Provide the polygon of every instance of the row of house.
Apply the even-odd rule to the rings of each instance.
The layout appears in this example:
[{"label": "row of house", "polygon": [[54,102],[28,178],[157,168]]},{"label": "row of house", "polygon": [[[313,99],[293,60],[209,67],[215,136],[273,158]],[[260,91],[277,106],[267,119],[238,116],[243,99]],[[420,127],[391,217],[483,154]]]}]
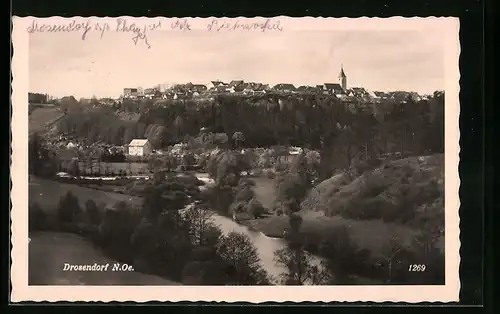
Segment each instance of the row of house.
[{"label": "row of house", "polygon": [[142,99],[153,99],[157,100],[166,99],[184,99],[200,97],[210,97],[214,95],[223,94],[262,95],[272,93],[301,94],[313,94],[334,95],[340,98],[351,97],[362,99],[386,99],[403,100],[410,97],[417,101],[423,98],[414,92],[397,91],[393,92],[373,92],[361,87],[344,88],[338,83],[325,83],[320,85],[312,86],[304,85],[297,87],[292,84],[284,83],[278,84],[272,87],[267,84],[239,81],[232,81],[228,83],[217,81],[213,81],[208,86],[200,84],[195,84],[189,83],[176,85],[169,89],[162,92],[157,88],[144,89],[144,93],[138,94],[124,93],[123,98]]},{"label": "row of house", "polygon": [[338,83],[325,83],[314,86],[304,85],[296,87],[294,84],[284,83],[277,84],[272,87],[267,84],[252,82],[246,82],[243,80],[233,80],[228,83],[219,80],[211,81],[208,85],[200,84],[194,84],[190,82],[186,84],[178,84],[163,90],[158,87],[145,89],[137,88],[124,88],[123,98],[175,99],[181,99],[197,97],[210,97],[217,94],[231,94],[254,95],[273,93],[312,94],[334,95],[340,98],[348,98],[353,97],[359,99],[373,100],[374,99],[391,99],[403,101],[410,97],[417,101],[422,98],[416,93],[410,92],[372,92],[360,87],[347,88],[347,77],[342,66],[338,78]]}]

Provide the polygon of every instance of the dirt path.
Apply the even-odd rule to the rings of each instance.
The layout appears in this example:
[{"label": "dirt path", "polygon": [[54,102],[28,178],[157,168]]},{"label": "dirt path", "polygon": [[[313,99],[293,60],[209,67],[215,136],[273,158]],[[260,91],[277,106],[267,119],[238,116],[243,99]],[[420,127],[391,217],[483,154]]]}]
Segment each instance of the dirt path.
[{"label": "dirt path", "polygon": [[[38,232],[30,235],[29,254],[29,285],[180,285],[178,283],[156,276],[135,272],[129,272],[111,271],[112,265],[117,262],[106,257],[91,244],[84,239],[76,235],[72,234],[49,232]],[[92,265],[95,263],[101,265],[109,263],[108,271],[63,271],[65,262],[71,265]]]}]

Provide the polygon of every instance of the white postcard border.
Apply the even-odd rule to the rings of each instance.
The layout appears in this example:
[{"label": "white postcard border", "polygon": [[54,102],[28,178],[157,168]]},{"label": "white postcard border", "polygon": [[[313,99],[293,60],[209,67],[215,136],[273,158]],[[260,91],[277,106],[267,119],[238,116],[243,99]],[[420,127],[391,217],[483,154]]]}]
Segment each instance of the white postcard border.
[{"label": "white postcard border", "polygon": [[[433,30],[443,32],[445,43],[444,57],[446,77],[445,104],[445,244],[446,281],[444,286],[309,286],[305,287],[287,286],[233,286],[227,287],[197,286],[28,286],[28,152],[28,73],[29,36],[27,29],[33,17],[14,17],[12,38],[14,47],[12,63],[13,81],[12,108],[12,157],[11,172],[12,188],[11,192],[12,206],[11,214],[12,224],[11,280],[12,284],[11,300],[15,302],[24,301],[100,301],[104,302],[117,301],[133,301],[137,302],[156,301],[205,301],[228,302],[300,302],[307,301],[316,302],[347,301],[400,302],[441,302],[458,301],[460,286],[459,271],[460,259],[459,220],[459,192],[460,181],[458,172],[459,154],[459,68],[458,63],[460,51],[459,37],[459,22],[457,18],[418,17],[410,18],[395,17],[389,18],[302,18],[276,17],[287,30],[300,29],[378,29],[383,30],[400,29],[412,29],[434,25],[439,21],[439,28]],[[188,18],[191,22],[205,24],[208,19]],[[61,17],[43,18],[52,22],[62,21]]]}]

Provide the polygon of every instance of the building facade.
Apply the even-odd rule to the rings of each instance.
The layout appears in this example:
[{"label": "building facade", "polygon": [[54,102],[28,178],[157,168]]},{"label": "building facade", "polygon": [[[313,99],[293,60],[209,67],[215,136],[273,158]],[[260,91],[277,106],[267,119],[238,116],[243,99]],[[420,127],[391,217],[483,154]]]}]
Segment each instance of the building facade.
[{"label": "building facade", "polygon": [[128,155],[133,156],[146,156],[151,154],[152,152],[152,147],[151,145],[147,139],[133,139],[128,146]]}]

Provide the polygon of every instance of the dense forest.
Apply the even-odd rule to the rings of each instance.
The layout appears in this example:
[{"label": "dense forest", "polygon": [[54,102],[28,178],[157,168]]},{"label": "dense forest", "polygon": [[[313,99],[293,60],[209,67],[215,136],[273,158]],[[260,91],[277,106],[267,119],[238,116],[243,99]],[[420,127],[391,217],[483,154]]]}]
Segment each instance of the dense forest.
[{"label": "dense forest", "polygon": [[[257,147],[287,144],[319,149],[325,144],[335,138],[346,128],[353,129],[358,137],[364,137],[364,141],[370,141],[376,143],[373,148],[387,153],[392,151],[430,151],[443,152],[443,142],[444,122],[444,94],[436,93],[431,99],[415,102],[410,98],[405,102],[396,103],[389,101],[374,104],[345,102],[330,97],[310,96],[301,99],[292,97],[278,99],[260,98],[238,98],[229,96],[219,97],[215,101],[202,103],[191,101],[178,102],[164,107],[155,107],[149,100],[131,108],[130,104],[121,104],[125,111],[141,113],[138,121],[121,121],[111,108],[87,111],[79,110],[71,110],[59,124],[60,130],[65,133],[75,132],[78,137],[87,138],[92,141],[103,140],[118,145],[126,143],[132,138],[149,137],[153,144],[158,148],[182,141],[186,135],[196,136],[202,127],[208,127],[213,132],[231,134],[241,132],[246,136],[244,146]],[[390,147],[399,142],[400,147]]]}]

